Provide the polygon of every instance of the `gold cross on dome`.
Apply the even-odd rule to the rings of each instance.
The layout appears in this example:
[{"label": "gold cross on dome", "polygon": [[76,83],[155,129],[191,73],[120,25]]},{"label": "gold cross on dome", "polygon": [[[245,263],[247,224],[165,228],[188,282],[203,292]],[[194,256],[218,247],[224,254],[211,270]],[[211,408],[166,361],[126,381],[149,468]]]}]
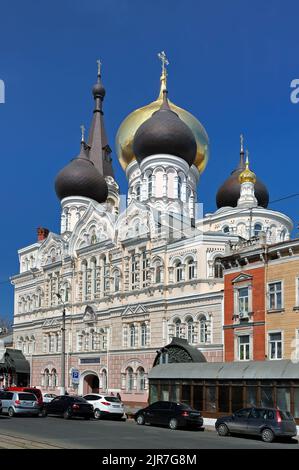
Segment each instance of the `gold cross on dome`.
[{"label": "gold cross on dome", "polygon": [[81,132],[81,142],[84,142],[85,140],[85,127],[83,124],[80,126]]},{"label": "gold cross on dome", "polygon": [[165,76],[167,75],[166,68],[167,65],[169,65],[169,62],[166,56],[165,51],[162,51],[158,53],[158,56],[162,63],[162,75]]},{"label": "gold cross on dome", "polygon": [[98,76],[102,75],[101,74],[101,70],[102,62],[101,63],[100,59],[97,60],[98,70]]},{"label": "gold cross on dome", "polygon": [[244,151],[243,144],[244,141],[243,134],[240,134],[240,140],[241,148],[241,152],[243,152]]}]

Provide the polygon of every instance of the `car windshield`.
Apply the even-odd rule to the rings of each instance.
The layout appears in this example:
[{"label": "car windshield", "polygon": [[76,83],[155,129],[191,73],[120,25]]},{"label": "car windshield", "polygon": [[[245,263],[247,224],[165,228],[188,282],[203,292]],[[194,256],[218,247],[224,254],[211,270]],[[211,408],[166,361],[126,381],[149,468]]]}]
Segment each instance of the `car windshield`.
[{"label": "car windshield", "polygon": [[279,410],[280,415],[282,420],[293,420],[293,418],[290,412],[288,411],[283,411]]},{"label": "car windshield", "polygon": [[76,402],[85,403],[87,403],[86,399],[85,399],[82,397],[72,397],[72,400]]},{"label": "car windshield", "polygon": [[193,408],[186,404],[179,404],[181,403],[177,404],[180,409],[187,410],[192,410]]},{"label": "car windshield", "polygon": [[120,403],[120,400],[116,397],[107,396],[103,398],[105,399],[105,400],[109,402],[113,402]]},{"label": "car windshield", "polygon": [[36,401],[36,396],[32,394],[26,393],[20,393],[18,394],[19,400]]}]

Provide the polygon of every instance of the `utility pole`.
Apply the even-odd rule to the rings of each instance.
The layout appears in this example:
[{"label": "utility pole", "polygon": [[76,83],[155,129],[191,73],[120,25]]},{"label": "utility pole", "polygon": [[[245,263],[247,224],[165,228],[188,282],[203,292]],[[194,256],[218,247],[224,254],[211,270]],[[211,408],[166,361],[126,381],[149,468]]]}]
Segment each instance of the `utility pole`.
[{"label": "utility pole", "polygon": [[58,292],[56,295],[63,307],[62,313],[62,317],[61,338],[61,385],[60,390],[61,395],[65,395],[65,318],[66,312],[65,305],[60,294]]}]

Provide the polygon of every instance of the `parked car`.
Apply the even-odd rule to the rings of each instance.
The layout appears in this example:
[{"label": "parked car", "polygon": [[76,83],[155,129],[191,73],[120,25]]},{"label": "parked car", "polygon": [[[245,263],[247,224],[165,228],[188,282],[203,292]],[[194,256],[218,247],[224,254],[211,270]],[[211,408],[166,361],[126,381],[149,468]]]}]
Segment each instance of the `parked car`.
[{"label": "parked car", "polygon": [[70,419],[74,417],[82,417],[87,420],[93,417],[93,406],[88,403],[84,398],[77,396],[65,395],[55,397],[52,401],[48,403],[44,403],[42,414],[43,416],[52,415],[58,415],[62,416],[66,419]]},{"label": "parked car", "polygon": [[226,436],[232,433],[244,434],[261,436],[262,440],[266,442],[272,442],[275,437],[293,437],[297,435],[296,423],[291,414],[287,411],[271,408],[262,408],[252,407],[239,410],[229,416],[221,417],[216,420],[215,427],[220,436]]},{"label": "parked car", "polygon": [[14,392],[21,391],[31,393],[33,393],[37,398],[38,403],[41,408],[43,404],[43,396],[41,390],[35,387],[16,387],[10,386],[12,387],[8,387],[4,390],[12,391],[16,391]]},{"label": "parked car", "polygon": [[134,418],[137,424],[142,425],[147,424],[168,425],[170,429],[174,430],[180,427],[201,427],[203,424],[203,419],[200,412],[192,408],[186,404],[164,401],[158,401],[145,408],[141,409],[135,414]]},{"label": "parked car", "polygon": [[100,419],[106,417],[118,419],[124,419],[124,407],[122,402],[117,397],[113,396],[105,395],[94,393],[88,394],[83,397],[86,400],[93,406],[94,416],[96,419]]},{"label": "parked car", "polygon": [[0,399],[0,414],[2,414],[2,402]]},{"label": "parked car", "polygon": [[43,403],[48,403],[52,401],[53,399],[57,397],[57,395],[56,394],[48,393],[44,393],[43,396]]},{"label": "parked car", "polygon": [[27,414],[35,416],[38,416],[40,411],[40,407],[38,403],[37,398],[34,394],[26,392],[16,392],[10,391],[4,390],[6,391],[0,391],[0,399],[2,403],[2,413],[7,413],[11,417],[18,415],[22,415]]}]

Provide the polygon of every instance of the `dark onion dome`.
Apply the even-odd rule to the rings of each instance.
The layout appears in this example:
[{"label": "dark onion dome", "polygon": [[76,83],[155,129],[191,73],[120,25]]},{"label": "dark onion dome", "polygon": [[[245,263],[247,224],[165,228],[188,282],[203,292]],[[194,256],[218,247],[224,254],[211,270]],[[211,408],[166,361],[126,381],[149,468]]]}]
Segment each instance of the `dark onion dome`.
[{"label": "dark onion dome", "polygon": [[94,165],[89,159],[87,155],[87,147],[84,141],[82,141],[80,154],[59,172],[55,181],[55,188],[57,196],[61,200],[64,198],[71,196],[80,196],[89,198],[100,203],[104,203],[108,196],[108,187],[105,179],[94,166]]},{"label": "dark onion dome", "polygon": [[[240,156],[240,162],[237,168],[233,170],[231,174],[228,178],[222,185],[219,189],[216,196],[216,200],[217,208],[219,209],[223,207],[236,207],[240,194],[241,186],[239,181],[239,177],[241,173],[245,170],[246,166],[244,160],[244,153],[245,152],[241,151]],[[262,207],[267,208],[269,203],[269,194],[267,189],[263,182],[257,177],[254,187],[255,192],[255,196],[258,202],[258,206]]]},{"label": "dark onion dome", "polygon": [[170,109],[167,98],[166,89],[163,94],[163,102],[159,110],[154,112],[151,117],[144,122],[137,130],[134,137],[133,146],[133,151],[139,163],[144,159],[149,156],[160,154],[168,154],[180,157],[187,162],[190,167],[195,161],[197,146],[195,138],[191,130],[180,118],[175,112]]}]

